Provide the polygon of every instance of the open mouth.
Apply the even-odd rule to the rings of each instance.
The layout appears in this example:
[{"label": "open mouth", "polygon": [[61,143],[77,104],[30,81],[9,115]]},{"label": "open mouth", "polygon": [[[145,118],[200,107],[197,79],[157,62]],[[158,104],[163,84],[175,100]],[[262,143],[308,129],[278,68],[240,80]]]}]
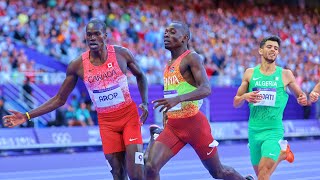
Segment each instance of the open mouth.
[{"label": "open mouth", "polygon": [[91,43],[88,45],[92,48],[97,48],[98,46],[99,45],[95,43]]}]

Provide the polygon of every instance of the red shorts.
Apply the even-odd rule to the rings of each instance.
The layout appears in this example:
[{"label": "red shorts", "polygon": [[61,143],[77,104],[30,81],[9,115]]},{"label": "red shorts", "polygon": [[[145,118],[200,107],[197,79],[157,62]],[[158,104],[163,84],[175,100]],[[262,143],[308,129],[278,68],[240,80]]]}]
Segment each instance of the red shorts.
[{"label": "red shorts", "polygon": [[164,144],[169,147],[174,154],[177,154],[187,143],[191,145],[195,150],[201,160],[205,160],[214,156],[217,150],[217,147],[208,147],[214,140],[214,139],[211,133],[211,129],[207,119],[202,112],[199,112],[194,116],[186,118],[172,119],[168,119],[167,125],[163,131],[156,140]]},{"label": "red shorts", "polygon": [[142,141],[141,129],[140,120],[137,107],[134,102],[127,107],[126,107],[117,111],[112,112],[108,113],[98,113],[98,121],[102,143],[104,154],[108,154],[125,151],[125,147],[130,144],[143,144]]}]

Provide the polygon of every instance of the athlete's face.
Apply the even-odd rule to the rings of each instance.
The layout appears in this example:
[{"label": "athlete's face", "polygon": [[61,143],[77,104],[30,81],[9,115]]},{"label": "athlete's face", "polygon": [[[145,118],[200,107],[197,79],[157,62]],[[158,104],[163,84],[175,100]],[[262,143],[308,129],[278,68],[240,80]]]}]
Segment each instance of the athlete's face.
[{"label": "athlete's face", "polygon": [[172,23],[165,29],[164,36],[164,42],[165,48],[170,50],[175,48],[180,47],[187,41],[186,36],[183,32],[179,24],[173,23]]},{"label": "athlete's face", "polygon": [[265,45],[261,48],[259,50],[259,54],[268,62],[272,63],[274,62],[276,58],[279,53],[279,44],[275,41],[266,41]]},{"label": "athlete's face", "polygon": [[86,42],[91,51],[97,51],[102,49],[105,48],[107,33],[103,31],[103,27],[99,24],[89,23],[86,28]]}]

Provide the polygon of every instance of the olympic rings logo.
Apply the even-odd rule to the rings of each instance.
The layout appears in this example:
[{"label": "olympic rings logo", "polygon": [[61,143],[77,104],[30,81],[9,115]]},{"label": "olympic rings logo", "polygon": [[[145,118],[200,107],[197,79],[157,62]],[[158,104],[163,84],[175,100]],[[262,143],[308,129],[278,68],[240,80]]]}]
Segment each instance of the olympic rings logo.
[{"label": "olympic rings logo", "polygon": [[69,133],[63,132],[59,132],[57,133],[52,133],[52,139],[55,144],[70,144],[72,141],[72,137]]}]

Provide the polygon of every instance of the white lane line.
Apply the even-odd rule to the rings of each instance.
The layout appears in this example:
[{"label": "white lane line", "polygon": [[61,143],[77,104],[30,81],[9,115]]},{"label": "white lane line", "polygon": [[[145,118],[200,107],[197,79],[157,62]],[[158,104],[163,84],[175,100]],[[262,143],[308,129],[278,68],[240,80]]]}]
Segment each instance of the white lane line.
[{"label": "white lane line", "polygon": [[289,179],[292,180],[319,180],[320,178],[320,176],[311,176],[309,177],[305,177],[301,178]]},{"label": "white lane line", "polygon": [[[9,172],[0,173],[0,176],[12,175],[16,175],[23,174],[23,175],[30,174],[53,173],[57,173],[70,172],[80,171],[82,172],[84,171],[88,171],[92,170],[97,171],[110,172],[107,170],[107,166],[97,166],[93,167],[73,168],[54,169],[44,170],[31,170],[27,171]],[[191,160],[189,161],[182,161],[178,163],[168,163],[163,170],[173,170],[186,169],[199,167],[204,168],[199,160]],[[290,164],[286,162],[281,163],[277,169],[284,169],[288,168],[293,169],[297,167],[301,167],[313,165],[319,165],[319,161],[314,161],[316,157],[308,157],[309,160],[314,160],[312,161],[306,162],[302,162]],[[223,164],[231,166],[237,169],[240,167],[246,166],[252,168],[250,162],[248,161],[242,162],[244,161],[233,161],[233,162],[226,163],[228,162],[222,162]]]}]

